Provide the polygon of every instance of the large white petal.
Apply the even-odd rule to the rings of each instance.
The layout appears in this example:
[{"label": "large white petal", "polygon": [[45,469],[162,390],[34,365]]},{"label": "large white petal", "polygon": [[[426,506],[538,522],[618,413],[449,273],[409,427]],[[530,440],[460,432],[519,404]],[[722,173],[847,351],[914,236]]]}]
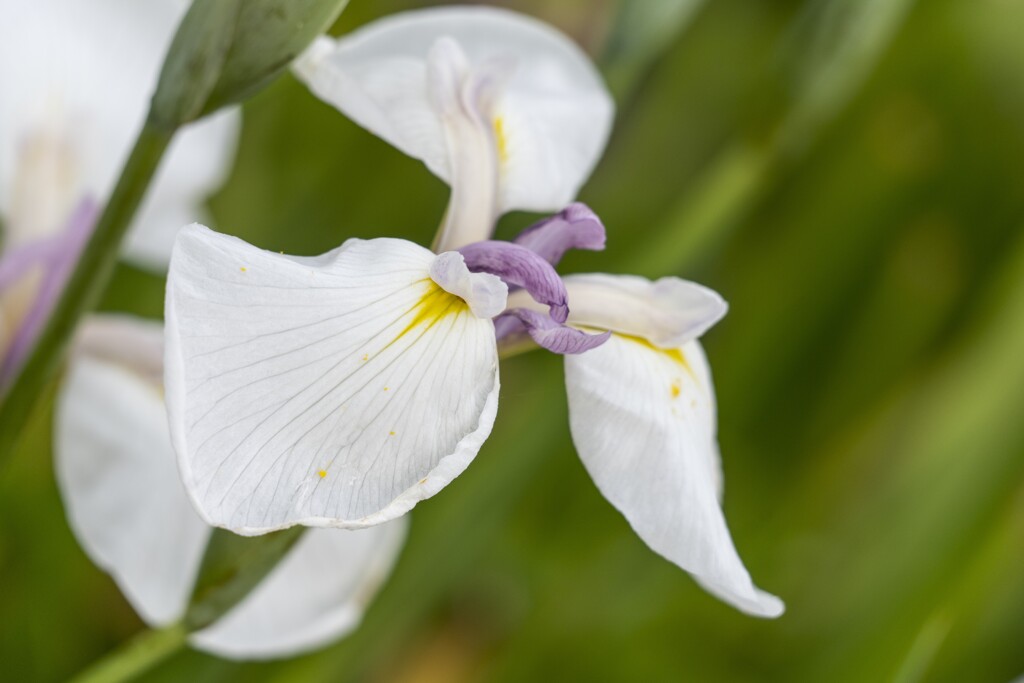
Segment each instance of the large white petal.
[{"label": "large white petal", "polygon": [[438,491],[466,468],[491,430],[497,406],[498,368],[493,322],[475,316],[463,300],[447,292],[429,277],[435,255],[416,244],[395,239],[353,240],[316,259],[277,255],[195,225],[180,232],[168,278],[166,384],[173,440],[187,490],[204,520],[244,534],[256,534],[297,524],[354,528],[377,524],[399,516]]},{"label": "large white petal", "polygon": [[[53,232],[59,229],[67,213],[84,193],[102,202],[108,197],[145,116],[164,55],[178,23],[190,4],[185,0],[90,0],[34,0],[6,4],[0,27],[0,181],[0,212],[20,241],[34,237],[20,232]],[[181,216],[196,220],[202,198],[219,183],[231,159],[238,127],[238,113],[229,113],[187,128],[174,143],[134,227],[140,233],[130,239],[128,253],[148,265],[166,265],[170,243],[166,236],[182,225]],[[11,220],[19,192],[33,205],[17,213],[48,217],[44,224]],[[25,174],[25,164],[36,166],[29,188],[15,177]],[[40,149],[50,156],[39,164]],[[157,235],[154,245],[146,237]]]},{"label": "large white petal", "polygon": [[636,532],[652,549],[689,572],[710,591],[750,615],[778,617],[785,610],[781,600],[755,587],[733,544],[718,499],[720,484],[710,376],[697,342],[691,342],[677,350],[658,349],[644,340],[615,334],[603,345],[586,353],[565,357],[566,378],[573,440],[587,470],[605,497],[622,512]]},{"label": "large white petal", "polygon": [[180,483],[168,431],[158,374],[163,338],[161,325],[136,319],[95,317],[84,324],[58,399],[55,432],[56,473],[70,525],[85,551],[98,566],[109,572],[138,613],[151,625],[169,624],[183,613],[210,530],[194,513]]},{"label": "large white petal", "polygon": [[291,552],[251,594],[214,625],[189,637],[196,647],[226,657],[238,659],[261,659],[290,656],[325,645],[352,631],[358,626],[367,605],[389,574],[403,544],[408,524],[406,517],[373,528],[359,530],[309,529]]},{"label": "large white petal", "polygon": [[442,36],[454,39],[468,57],[470,69],[500,62],[512,62],[513,68],[490,113],[500,160],[498,209],[557,210],[570,203],[598,160],[608,137],[614,106],[601,78],[585,54],[564,34],[538,20],[503,9],[484,7],[445,7],[406,12],[380,19],[336,41],[321,39],[296,65],[296,72],[318,96],[340,109],[362,126],[424,163],[445,182],[452,182],[452,160],[460,155],[447,147],[444,124],[431,100],[427,63],[428,54]]}]

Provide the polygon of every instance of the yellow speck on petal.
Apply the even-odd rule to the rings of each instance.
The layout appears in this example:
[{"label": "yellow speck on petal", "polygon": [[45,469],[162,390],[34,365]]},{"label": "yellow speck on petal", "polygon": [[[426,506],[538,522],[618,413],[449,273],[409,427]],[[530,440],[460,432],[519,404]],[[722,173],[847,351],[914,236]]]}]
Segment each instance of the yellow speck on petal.
[{"label": "yellow speck on petal", "polygon": [[369,360],[368,354],[364,354],[361,359],[364,362]]},{"label": "yellow speck on petal", "polygon": [[494,129],[498,156],[500,161],[504,163],[508,161],[508,142],[504,124],[503,118],[499,116],[494,119]]},{"label": "yellow speck on petal", "polygon": [[389,387],[385,386],[383,390],[386,392],[389,391]]},{"label": "yellow speck on petal", "polygon": [[678,398],[681,393],[681,380],[677,379],[672,382],[670,391],[673,399]]},{"label": "yellow speck on petal", "polygon": [[326,478],[327,474],[326,470],[322,469],[318,471],[318,476],[322,479]]},{"label": "yellow speck on petal", "polygon": [[393,436],[397,433],[394,431],[390,431],[389,434],[391,436]]},{"label": "yellow speck on petal", "polygon": [[244,273],[245,272],[247,271],[246,267],[242,266],[244,267],[240,267],[240,271]]}]

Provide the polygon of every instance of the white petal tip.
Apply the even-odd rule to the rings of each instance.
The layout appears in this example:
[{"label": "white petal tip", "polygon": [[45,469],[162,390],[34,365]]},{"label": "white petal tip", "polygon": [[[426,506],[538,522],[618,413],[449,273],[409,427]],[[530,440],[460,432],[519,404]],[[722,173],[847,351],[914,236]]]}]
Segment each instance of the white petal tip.
[{"label": "white petal tip", "polygon": [[478,318],[489,319],[498,315],[505,310],[508,294],[507,285],[498,277],[485,273],[471,273],[465,264],[463,256],[459,252],[452,251],[442,253],[435,258],[430,269],[431,279],[446,291],[463,299],[469,306],[473,314]]},{"label": "white petal tip", "polygon": [[326,36],[318,36],[309,46],[292,64],[293,74],[304,80],[308,80],[323,63],[336,49],[336,41]]},{"label": "white petal tip", "polygon": [[773,619],[782,616],[785,612],[785,603],[778,597],[754,587],[753,591],[754,595],[741,598],[728,596],[728,594],[722,594],[725,599],[747,615],[760,618]]}]

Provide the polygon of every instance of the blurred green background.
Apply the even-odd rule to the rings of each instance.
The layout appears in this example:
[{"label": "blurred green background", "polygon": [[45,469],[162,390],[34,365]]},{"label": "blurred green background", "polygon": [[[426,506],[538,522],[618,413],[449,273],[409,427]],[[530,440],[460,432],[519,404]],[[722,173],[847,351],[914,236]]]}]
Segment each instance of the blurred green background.
[{"label": "blurred green background", "polygon": [[[1016,0],[725,0],[524,2],[501,3],[544,18],[574,36],[598,61],[614,88],[620,109],[610,148],[581,197],[606,220],[608,251],[571,255],[563,270],[675,274],[707,284],[729,299],[732,312],[704,340],[716,376],[726,485],[725,510],[738,548],[758,585],[785,598],[789,611],[776,622],[748,618],[705,594],[686,574],[648,550],[590,482],[569,441],[560,359],[536,352],[504,363],[502,407],[494,434],[467,473],[414,512],[411,538],[395,573],[354,635],[323,651],[291,661],[241,665],[186,651],[144,678],[153,681],[445,681],[1009,681],[1024,672],[1024,75],[1024,3]],[[348,121],[287,76],[244,106],[244,129],[234,175],[210,203],[216,226],[268,249],[311,254],[326,251],[350,236],[398,236],[428,244],[446,206],[447,188],[422,167]],[[62,681],[143,627],[113,583],[84,557],[67,527],[53,481],[48,414],[39,414],[21,451],[0,476],[0,678],[12,681]],[[162,280],[122,266],[103,306],[158,317],[162,307]],[[420,3],[353,0],[335,33]],[[510,236],[534,217],[513,213],[502,221],[499,235]]]}]

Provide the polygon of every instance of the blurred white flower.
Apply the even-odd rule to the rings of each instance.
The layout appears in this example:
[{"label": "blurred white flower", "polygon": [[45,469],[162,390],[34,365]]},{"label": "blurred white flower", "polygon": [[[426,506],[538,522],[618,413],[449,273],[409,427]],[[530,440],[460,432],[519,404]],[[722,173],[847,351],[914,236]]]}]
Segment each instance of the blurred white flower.
[{"label": "blurred white flower", "polygon": [[[4,227],[0,249],[0,362],[0,378],[11,375],[45,319],[93,226],[98,208],[107,199],[142,125],[166,48],[189,3],[184,0],[36,0],[6,4],[0,27],[0,221]],[[126,240],[125,255],[146,267],[165,268],[177,228],[205,216],[200,204],[221,183],[233,156],[239,121],[238,111],[228,111],[186,129],[172,144]]]},{"label": "blurred white flower", "polygon": [[[179,479],[170,442],[161,384],[163,334],[160,324],[127,317],[93,316],[80,329],[65,382],[60,390],[55,427],[56,466],[58,481],[71,527],[88,555],[112,576],[139,614],[151,627],[170,624],[183,616],[211,529],[193,511]],[[266,658],[288,656],[325,645],[357,627],[367,604],[387,576],[402,546],[407,524],[402,520],[363,531],[309,530],[274,570],[245,598],[216,623],[190,636],[192,646],[229,658]]]},{"label": "blurred white flower", "polygon": [[587,56],[566,36],[541,21],[507,10],[484,7],[445,7],[406,12],[383,18],[339,39],[321,38],[294,64],[294,70],[313,92],[368,130],[425,163],[433,173],[450,184],[452,193],[445,221],[435,246],[440,252],[489,238],[497,217],[508,210],[557,211],[570,203],[598,160],[610,131],[615,106],[602,80]]}]

